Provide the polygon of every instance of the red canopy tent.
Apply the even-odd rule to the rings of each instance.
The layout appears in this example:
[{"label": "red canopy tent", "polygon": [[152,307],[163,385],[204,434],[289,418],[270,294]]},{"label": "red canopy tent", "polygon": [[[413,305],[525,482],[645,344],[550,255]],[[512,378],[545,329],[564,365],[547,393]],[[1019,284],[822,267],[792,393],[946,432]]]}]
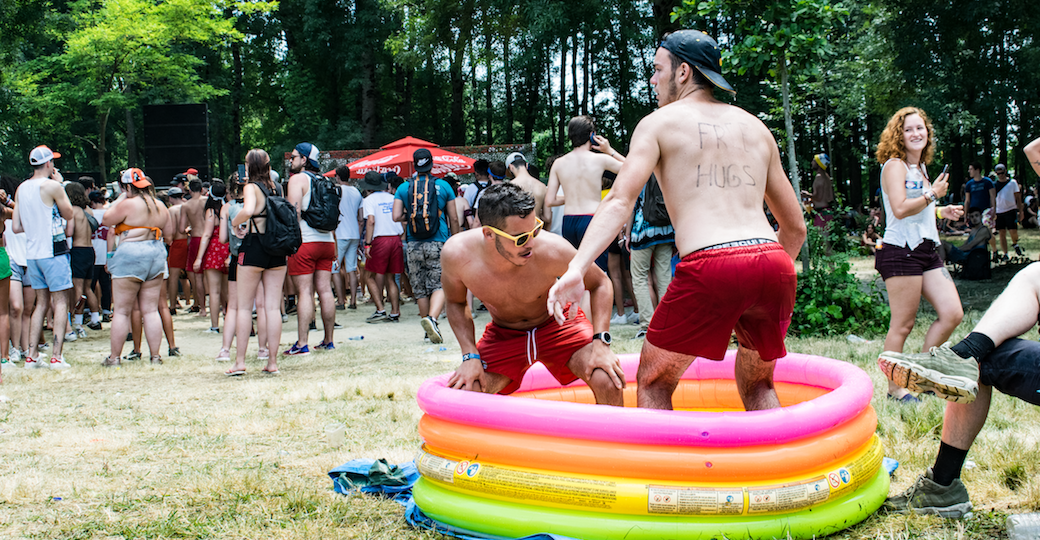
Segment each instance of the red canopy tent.
[{"label": "red canopy tent", "polygon": [[351,178],[363,178],[367,171],[388,172],[407,178],[414,172],[413,155],[418,148],[428,148],[433,156],[433,166],[431,174],[437,177],[442,177],[448,173],[464,174],[473,172],[474,159],[447,151],[440,148],[436,144],[409,136],[381,147],[380,151],[353,162],[348,165],[351,172]]}]

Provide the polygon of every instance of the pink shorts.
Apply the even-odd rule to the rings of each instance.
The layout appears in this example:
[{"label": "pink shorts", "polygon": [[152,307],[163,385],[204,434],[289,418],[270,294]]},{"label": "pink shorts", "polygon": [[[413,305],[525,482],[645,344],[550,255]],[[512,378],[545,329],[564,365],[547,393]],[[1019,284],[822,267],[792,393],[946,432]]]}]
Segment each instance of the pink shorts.
[{"label": "pink shorts", "polygon": [[646,338],[653,345],[672,352],[718,360],[723,359],[734,330],[742,347],[758,351],[763,360],[769,361],[786,356],[784,340],[790,323],[795,299],[797,278],[791,258],[778,243],[770,242],[747,246],[700,250],[684,257],[677,267],[673,279],[653,316]]},{"label": "pink shorts", "polygon": [[312,274],[317,271],[326,271],[331,272],[333,264],[336,259],[336,246],[334,242],[309,242],[301,245],[296,254],[288,258],[288,275],[293,276]]},{"label": "pink shorts", "polygon": [[492,322],[487,325],[484,333],[477,346],[481,359],[487,363],[487,372],[503,375],[511,379],[509,383],[499,394],[510,394],[518,389],[525,373],[536,362],[542,362],[559,383],[566,385],[578,379],[567,365],[574,353],[592,342],[593,327],[580,309],[578,316],[561,326],[551,317],[538,326],[527,330],[519,330],[504,328]]}]

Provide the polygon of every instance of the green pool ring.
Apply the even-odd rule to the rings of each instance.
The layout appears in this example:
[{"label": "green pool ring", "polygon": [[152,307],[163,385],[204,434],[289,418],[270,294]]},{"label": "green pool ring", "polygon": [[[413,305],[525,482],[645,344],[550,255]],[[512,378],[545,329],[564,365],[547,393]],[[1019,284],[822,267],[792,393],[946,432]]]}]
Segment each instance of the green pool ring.
[{"label": "green pool ring", "polygon": [[612,514],[550,508],[508,503],[475,497],[446,490],[423,478],[415,486],[413,491],[416,504],[430,518],[460,528],[485,534],[514,538],[540,533],[557,534],[589,540],[701,540],[728,538],[769,539],[790,537],[796,540],[818,538],[850,527],[866,519],[881,506],[888,494],[889,478],[883,467],[869,483],[845,497],[808,510],[782,515],[722,517],[688,516],[643,516]]}]

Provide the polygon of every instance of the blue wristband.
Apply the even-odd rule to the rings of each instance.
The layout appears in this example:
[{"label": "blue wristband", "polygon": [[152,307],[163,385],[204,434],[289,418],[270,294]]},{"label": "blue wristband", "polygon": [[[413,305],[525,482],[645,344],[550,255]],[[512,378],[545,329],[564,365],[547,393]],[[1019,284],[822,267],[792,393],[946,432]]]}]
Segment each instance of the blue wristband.
[{"label": "blue wristband", "polygon": [[483,369],[487,369],[487,363],[482,360],[480,354],[476,353],[465,353],[462,358],[464,362],[471,360],[479,360],[481,364]]}]

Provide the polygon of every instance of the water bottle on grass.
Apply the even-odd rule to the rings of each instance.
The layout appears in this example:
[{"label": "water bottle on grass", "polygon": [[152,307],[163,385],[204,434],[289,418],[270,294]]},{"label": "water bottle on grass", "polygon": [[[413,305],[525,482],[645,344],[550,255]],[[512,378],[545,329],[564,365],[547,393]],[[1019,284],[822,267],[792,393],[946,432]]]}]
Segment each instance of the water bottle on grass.
[{"label": "water bottle on grass", "polygon": [[1027,514],[1012,515],[1008,517],[1006,523],[1008,534],[1010,540],[1040,540],[1040,513],[1031,513]]}]

